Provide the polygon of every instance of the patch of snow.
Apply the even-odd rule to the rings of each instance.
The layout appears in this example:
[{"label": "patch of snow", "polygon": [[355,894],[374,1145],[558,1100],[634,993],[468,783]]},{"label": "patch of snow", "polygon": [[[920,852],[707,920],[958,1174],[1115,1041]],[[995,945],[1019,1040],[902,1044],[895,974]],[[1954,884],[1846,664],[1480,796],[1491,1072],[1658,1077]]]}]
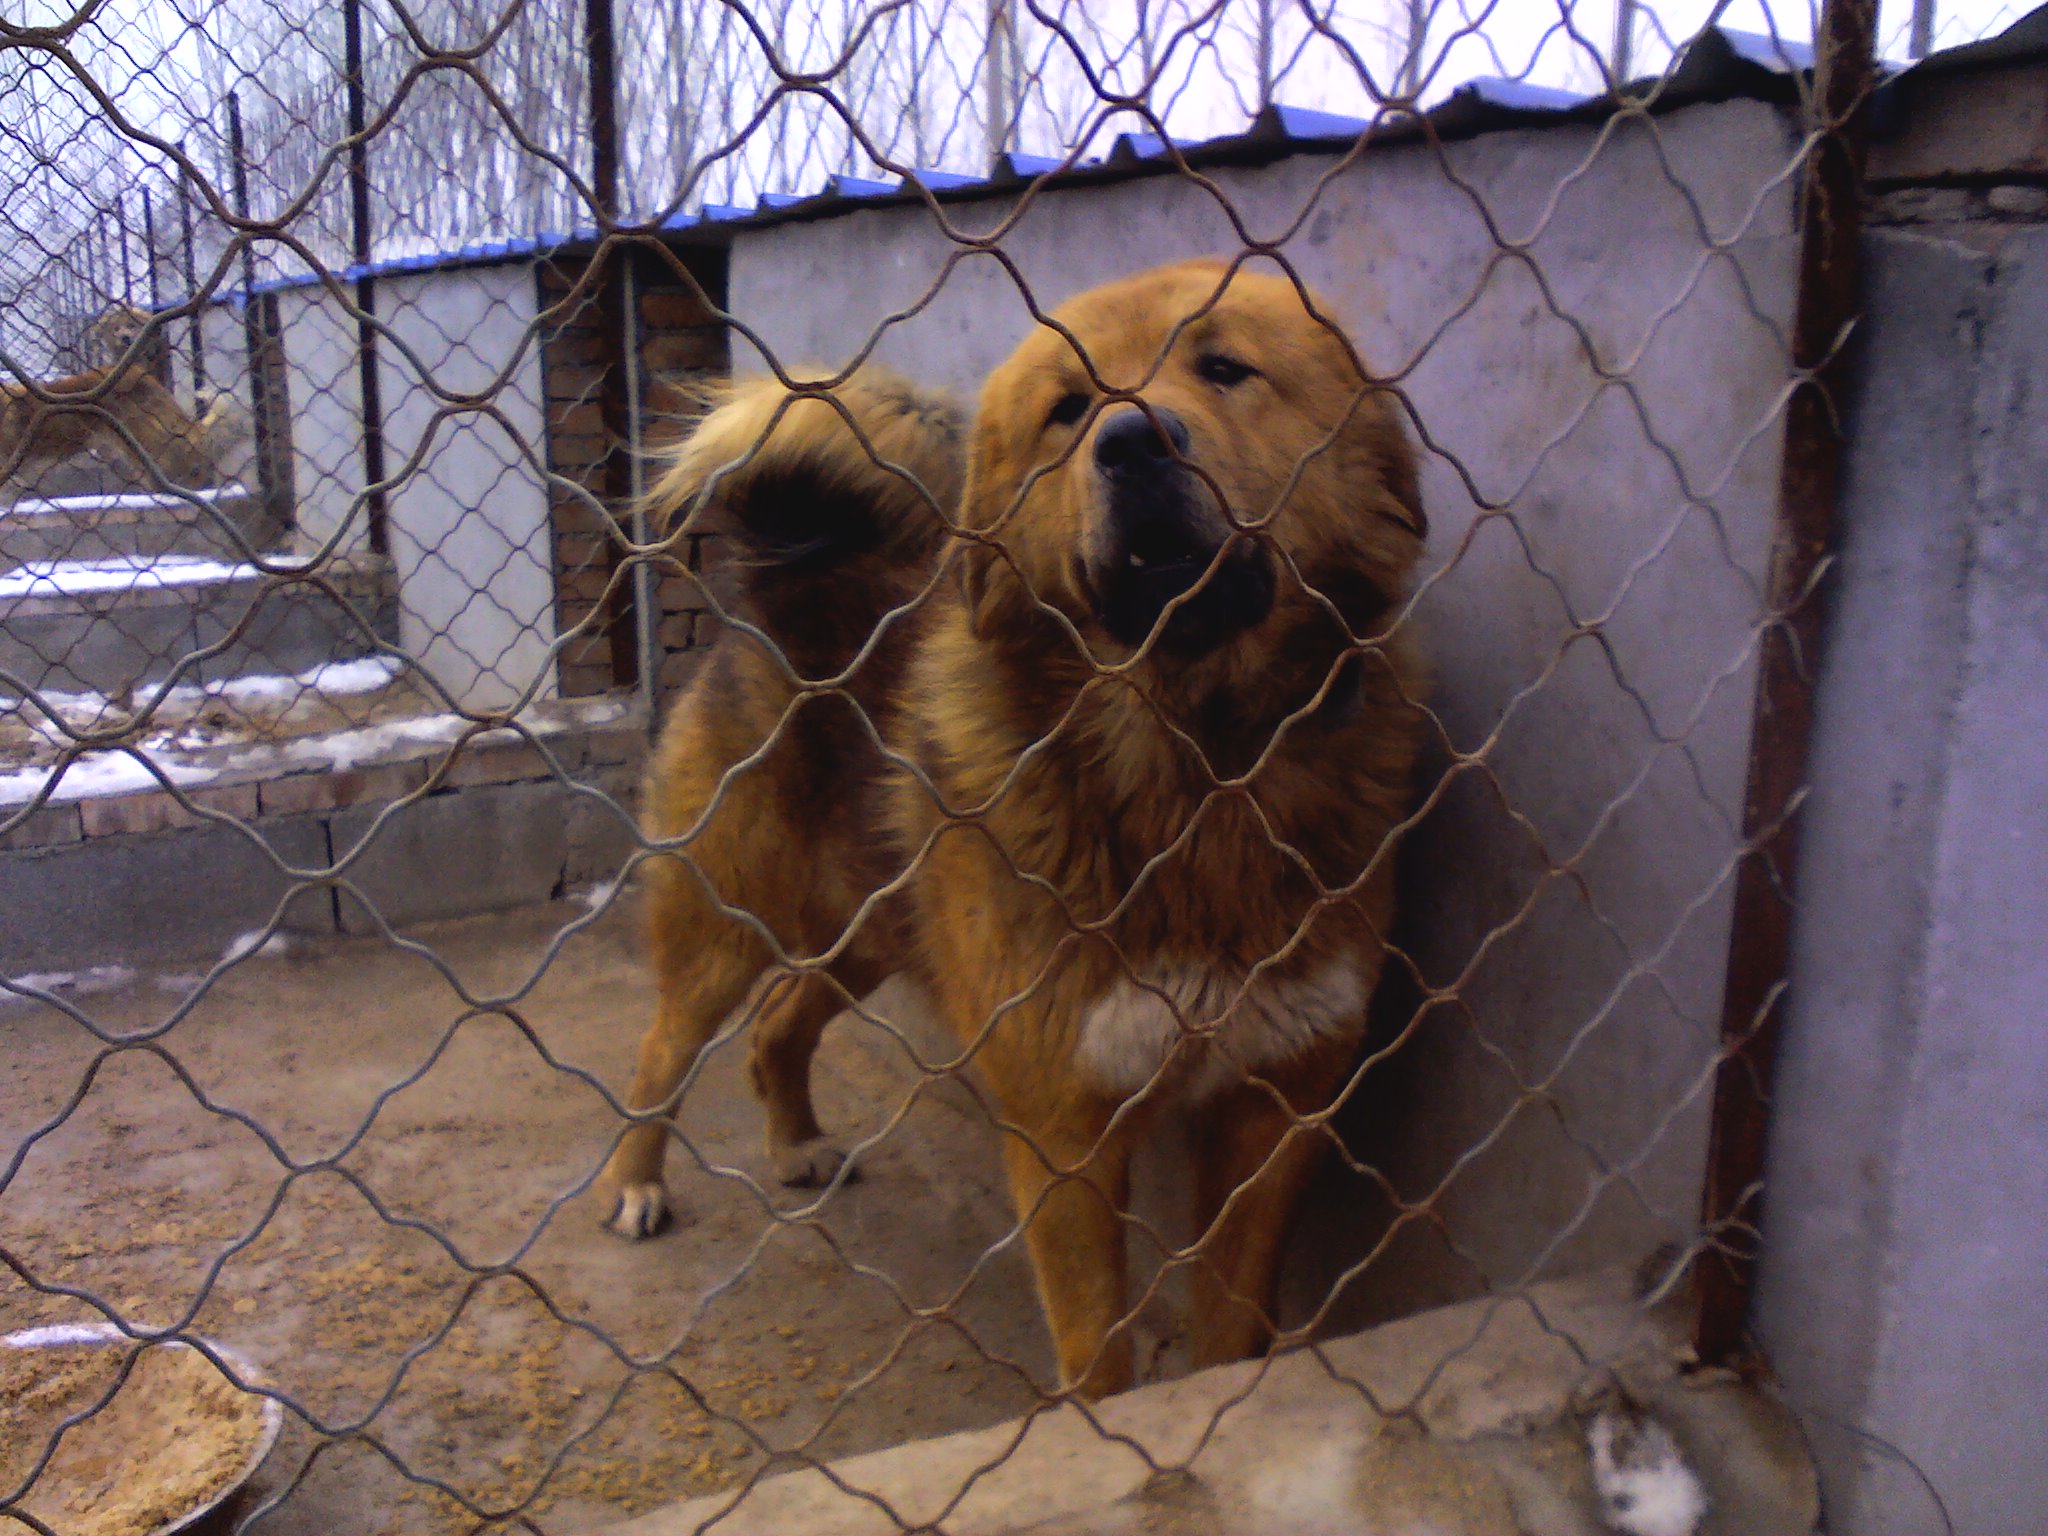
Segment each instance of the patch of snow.
[{"label": "patch of snow", "polygon": [[[294,700],[308,692],[331,697],[375,692],[387,687],[401,675],[405,665],[400,659],[382,654],[352,660],[326,663],[292,674],[248,674],[194,690],[239,703],[251,703],[263,700]],[[173,690],[173,698],[185,691],[183,687]]]},{"label": "patch of snow", "polygon": [[191,993],[199,984],[202,978],[197,973],[163,973],[152,978],[152,984],[159,990],[183,995]]},{"label": "patch of snow", "polygon": [[259,577],[264,574],[252,565],[231,564],[199,556],[165,555],[161,556],[128,556],[86,561],[32,561],[0,576],[0,599],[78,595],[171,587]]},{"label": "patch of snow", "polygon": [[[308,692],[333,697],[373,693],[388,687],[404,673],[404,661],[391,656],[377,655],[344,661],[324,663],[292,674],[246,674],[215,682],[177,684],[164,695],[162,705],[187,705],[212,699],[241,704],[269,701],[294,701]],[[126,713],[124,706],[98,692],[43,691],[40,696],[42,710],[76,726],[91,727],[111,712]],[[0,713],[24,712],[34,707],[27,696],[0,694]],[[134,692],[138,707],[154,699],[154,685],[142,684]]]},{"label": "patch of snow", "polygon": [[86,996],[126,987],[135,981],[138,973],[131,967],[115,964],[91,967],[78,971],[58,971],[43,973],[28,973],[7,978],[5,987],[0,987],[0,1006],[36,1001],[12,989],[31,989],[42,993]]},{"label": "patch of snow", "polygon": [[237,936],[227,947],[222,956],[223,962],[231,964],[250,958],[277,958],[289,953],[292,946],[288,936],[282,931],[273,932],[267,937],[258,929]]},{"label": "patch of snow", "polygon": [[617,893],[619,882],[614,879],[599,882],[588,887],[568,893],[570,900],[590,911],[599,911],[614,899]]},{"label": "patch of snow", "polygon": [[77,512],[173,510],[188,508],[193,504],[216,505],[223,501],[246,498],[249,493],[243,485],[237,482],[218,487],[192,488],[175,493],[146,491],[48,498],[24,497],[8,505],[0,505],[0,517],[15,516],[26,518],[61,516]]},{"label": "patch of snow", "polygon": [[[157,790],[162,787],[157,775],[127,751],[109,750],[82,753],[63,768],[62,777],[50,786],[49,802],[60,804],[85,799]],[[0,773],[0,809],[30,802],[58,772],[57,765],[41,765]],[[151,758],[151,764],[170,782],[181,786],[208,783],[219,777],[219,768]]]}]

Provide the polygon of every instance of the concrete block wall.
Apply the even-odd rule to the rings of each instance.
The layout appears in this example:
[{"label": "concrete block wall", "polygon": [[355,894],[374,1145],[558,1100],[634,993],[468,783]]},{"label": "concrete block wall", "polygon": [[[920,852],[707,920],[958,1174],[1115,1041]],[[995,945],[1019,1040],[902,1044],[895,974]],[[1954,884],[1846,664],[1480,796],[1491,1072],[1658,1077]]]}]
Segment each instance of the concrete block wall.
[{"label": "concrete block wall", "polygon": [[[523,739],[491,735],[455,747],[402,740],[339,769],[281,749],[271,753],[234,748],[230,766],[175,795],[160,789],[45,804],[0,835],[0,886],[11,921],[0,923],[0,974],[15,976],[118,963],[203,962],[218,957],[230,942],[273,921],[294,933],[366,932],[545,901],[619,876],[637,843],[632,822],[647,739],[645,719],[620,703],[561,705],[530,723],[550,757]],[[18,807],[0,805],[0,825],[16,819]],[[321,879],[331,870],[359,895]]]},{"label": "concrete block wall", "polygon": [[1757,1328],[1818,1453],[1831,1536],[1915,1536],[1948,1528],[1963,1536],[2048,1530],[2048,1077],[2048,751],[2048,157],[2048,62],[1905,81],[1904,132],[1874,146],[1861,321],[1807,805],[1803,812],[1795,966],[1772,1127]]},{"label": "concrete block wall", "polygon": [[[532,339],[539,314],[529,268],[518,264],[384,277],[377,285],[377,310],[392,339],[378,351],[387,473],[395,481],[386,501],[389,548],[398,584],[402,644],[460,706],[483,710],[555,695],[552,559],[544,450],[542,373]],[[464,402],[473,393],[486,397],[482,408]]]},{"label": "concrete block wall", "polygon": [[[1205,172],[1215,190],[1175,174],[947,206],[948,220],[970,236],[1003,228],[1002,251],[1044,308],[1105,279],[1178,257],[1242,249],[1236,218],[1255,239],[1276,239],[1381,371],[1397,380],[1429,437],[1423,489],[1433,528],[1417,621],[1435,672],[1440,754],[1475,753],[1407,845],[1405,944],[1429,985],[1446,989],[1396,1063],[1368,1080],[1356,1140],[1405,1202],[1428,1202],[1436,1220],[1404,1223],[1327,1319],[1338,1328],[1593,1264],[1632,1261],[1695,1230],[1747,752],[1758,600],[1775,524],[1780,405],[1796,255],[1788,170],[1800,151],[1791,118],[1768,104],[1740,101],[1675,110],[1650,124],[1565,124],[1451,143],[1384,145],[1343,166],[1320,154]],[[1017,280],[994,258],[966,254],[920,205],[736,234],[730,308],[783,364],[840,362],[882,328],[876,355],[918,378],[970,392],[1034,323]],[[1333,1177],[1298,1245],[1290,1317],[1303,1317],[1387,1235],[1394,1212],[1374,1179]],[[751,344],[734,339],[739,369],[764,366]]]}]

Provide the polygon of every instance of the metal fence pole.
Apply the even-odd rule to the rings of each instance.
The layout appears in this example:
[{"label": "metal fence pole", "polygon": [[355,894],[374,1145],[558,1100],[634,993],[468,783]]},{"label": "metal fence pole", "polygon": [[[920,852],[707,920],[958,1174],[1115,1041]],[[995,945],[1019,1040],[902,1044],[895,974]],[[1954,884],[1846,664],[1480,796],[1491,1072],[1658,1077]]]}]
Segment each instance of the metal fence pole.
[{"label": "metal fence pole", "polygon": [[[196,406],[206,386],[203,327],[197,277],[191,198],[181,180],[177,185],[183,275],[188,303],[193,307],[189,318],[194,402]],[[180,151],[184,154],[184,146],[181,140]]]},{"label": "metal fence pole", "polygon": [[[592,185],[600,239],[594,256],[601,351],[599,400],[604,442],[602,484],[607,505],[615,520],[632,503],[632,465],[626,445],[631,437],[630,419],[626,266],[630,250],[615,240],[619,209],[615,38],[611,0],[585,0],[585,41],[591,103]],[[608,542],[609,599],[606,626],[614,686],[628,689],[639,682],[639,652],[634,581],[617,577],[625,546],[615,532]]]},{"label": "metal fence pole", "polygon": [[1612,77],[1617,87],[1626,83],[1633,68],[1633,42],[1636,20],[1636,0],[1616,0],[1616,14],[1612,46],[1611,65]]},{"label": "metal fence pole", "polygon": [[1861,187],[1868,98],[1873,81],[1877,0],[1827,0],[1817,34],[1813,105],[1818,133],[1801,190],[1801,249],[1791,360],[1801,381],[1788,403],[1779,491],[1779,531],[1770,583],[1769,623],[1761,642],[1744,818],[1748,854],[1738,870],[1721,1021],[1722,1052],[1715,1088],[1701,1220],[1712,1245],[1699,1266],[1696,1350],[1704,1363],[1723,1364],[1744,1354],[1756,1266],[1772,1085],[1790,964],[1797,844],[1796,814],[1807,771],[1822,616],[1816,591],[1833,531],[1841,449],[1837,409],[1843,375],[1840,345],[1857,308]]},{"label": "metal fence pole", "polygon": [[[243,281],[243,326],[261,503],[267,531],[280,538],[290,525],[291,505],[284,453],[289,447],[288,423],[279,407],[275,360],[265,319],[266,300],[255,292],[256,274],[253,245],[246,228],[239,232]],[[226,99],[232,184],[236,216],[246,225],[250,217],[247,154],[238,94],[230,90]]]},{"label": "metal fence pole", "polygon": [[114,221],[119,254],[119,280],[122,302],[125,307],[132,309],[134,300],[132,265],[130,257],[131,243],[129,226],[125,211],[125,198],[118,196],[113,201]]},{"label": "metal fence pole", "polygon": [[1423,62],[1429,16],[1428,0],[1408,0],[1403,57],[1397,81],[1396,95],[1412,101],[1420,93]]},{"label": "metal fence pole", "polygon": [[348,173],[351,212],[352,260],[357,270],[353,298],[359,314],[356,322],[362,467],[364,475],[368,546],[376,555],[389,553],[383,424],[375,315],[375,281],[369,270],[373,259],[368,161],[366,83],[361,24],[361,0],[344,0],[346,94],[349,136]]},{"label": "metal fence pole", "polygon": [[[145,186],[141,193],[146,287],[152,325],[161,325],[158,317],[162,308],[161,282],[158,263],[159,253],[152,195]],[[171,384],[171,350],[166,332],[160,329],[152,334],[149,352],[152,370],[167,389]]]},{"label": "metal fence pole", "polygon": [[1908,55],[1914,59],[1923,58],[1931,51],[1936,14],[1936,0],[1914,0],[1911,16]]},{"label": "metal fence pole", "polygon": [[1015,19],[1007,0],[988,0],[984,47],[985,87],[988,152],[990,163],[1012,146],[1011,92],[1009,78],[1015,55]]}]

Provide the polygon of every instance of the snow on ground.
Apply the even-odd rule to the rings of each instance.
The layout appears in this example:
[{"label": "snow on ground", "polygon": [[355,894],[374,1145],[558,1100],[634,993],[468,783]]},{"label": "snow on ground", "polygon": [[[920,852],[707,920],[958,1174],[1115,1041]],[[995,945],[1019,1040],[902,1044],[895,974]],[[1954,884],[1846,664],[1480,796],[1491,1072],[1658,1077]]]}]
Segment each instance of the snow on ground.
[{"label": "snow on ground", "polygon": [[232,564],[204,557],[178,555],[130,556],[84,561],[32,561],[0,576],[0,599],[80,595],[182,586],[229,580],[259,578],[265,573],[250,565]]},{"label": "snow on ground", "polygon": [[50,498],[25,497],[8,504],[0,504],[0,517],[58,517],[80,513],[187,509],[194,504],[217,505],[224,501],[244,499],[250,493],[238,481],[225,486],[187,489],[174,492],[130,492]]},{"label": "snow on ground", "polygon": [[[48,802],[58,803],[158,789],[162,786],[153,768],[172,783],[183,786],[203,785],[231,775],[241,782],[253,775],[278,775],[311,768],[344,771],[364,763],[403,757],[411,750],[447,745],[475,729],[475,722],[459,714],[441,713],[396,718],[365,726],[291,738],[280,742],[257,742],[223,756],[217,751],[201,762],[182,759],[176,735],[147,737],[137,748],[83,752],[63,767],[61,778],[49,783],[58,766],[46,763],[0,773],[0,811],[29,802],[49,784]],[[629,716],[636,706],[630,698],[610,696],[564,703],[539,704],[521,722],[542,739],[561,727],[595,728]],[[473,746],[499,745],[522,739],[511,727],[497,727],[476,734]]]},{"label": "snow on ground", "polygon": [[126,988],[137,978],[134,968],[118,964],[109,964],[72,971],[29,973],[0,979],[0,1010],[12,1005],[33,1005],[37,1000],[25,993],[36,992],[61,996],[79,997]]}]

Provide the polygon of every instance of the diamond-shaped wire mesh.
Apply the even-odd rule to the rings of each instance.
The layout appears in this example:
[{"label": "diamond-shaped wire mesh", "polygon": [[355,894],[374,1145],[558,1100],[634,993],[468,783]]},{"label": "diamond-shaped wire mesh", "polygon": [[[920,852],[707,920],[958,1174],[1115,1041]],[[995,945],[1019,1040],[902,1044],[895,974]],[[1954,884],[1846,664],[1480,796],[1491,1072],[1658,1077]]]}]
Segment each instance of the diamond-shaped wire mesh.
[{"label": "diamond-shaped wire mesh", "polygon": [[[0,1326],[108,1325],[125,1346],[0,1410],[0,1517],[38,1531],[152,1529],[240,1476],[241,1440],[142,1507],[91,1491],[146,1440],[122,1414],[182,1340],[282,1425],[235,1518],[245,1530],[581,1530],[693,1494],[745,1512],[764,1478],[1284,1345],[1385,1412],[1412,1418],[1475,1341],[1451,1342],[1422,1381],[1361,1380],[1329,1338],[1473,1297],[1538,1317],[1555,1277],[1749,1243],[1700,1219],[1717,1076],[1758,1021],[1723,1022],[1738,878],[1777,833],[1746,798],[1760,666],[1808,593],[1779,585],[1780,473],[1797,358],[1801,192],[1820,142],[1805,5],[1158,0],[572,4],[567,0],[34,0],[0,30],[0,857],[36,861],[37,910],[7,898],[0,984]],[[1994,30],[1999,18],[1890,5],[1877,34],[1885,57]],[[1656,1287],[1574,1379],[1596,1387],[1672,1315]],[[1224,264],[1090,308],[1097,285],[1197,254]],[[882,1529],[933,1519],[849,1490]],[[934,1508],[965,1498],[1006,1449],[969,1464]],[[1713,57],[1770,83],[1700,84]]]}]

